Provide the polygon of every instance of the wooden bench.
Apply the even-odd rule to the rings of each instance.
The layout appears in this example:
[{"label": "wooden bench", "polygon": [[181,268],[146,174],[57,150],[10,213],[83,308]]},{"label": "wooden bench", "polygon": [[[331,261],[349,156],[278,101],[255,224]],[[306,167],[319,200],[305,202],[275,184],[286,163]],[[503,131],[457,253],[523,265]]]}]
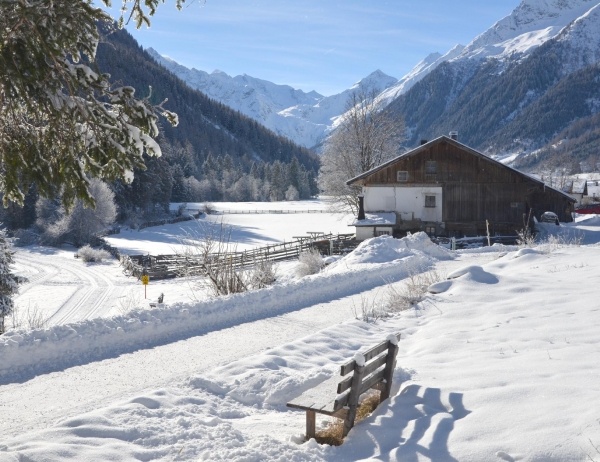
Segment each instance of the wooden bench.
[{"label": "wooden bench", "polygon": [[308,390],[287,404],[288,407],[306,410],[306,439],[314,438],[316,431],[316,413],[319,413],[339,418],[344,420],[343,437],[345,437],[354,425],[355,418],[360,396],[370,389],[380,390],[379,403],[388,398],[391,391],[393,375],[400,337],[400,333],[392,334],[384,341],[361,354],[357,354],[354,359],[342,365],[340,371],[340,376],[335,376]]}]

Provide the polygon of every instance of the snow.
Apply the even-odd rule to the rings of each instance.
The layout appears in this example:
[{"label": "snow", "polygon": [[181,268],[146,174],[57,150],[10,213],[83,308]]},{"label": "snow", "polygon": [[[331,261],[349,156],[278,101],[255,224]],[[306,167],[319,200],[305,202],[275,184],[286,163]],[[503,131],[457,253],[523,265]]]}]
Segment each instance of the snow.
[{"label": "snow", "polygon": [[[547,242],[534,247],[497,246],[453,252],[433,245],[422,232],[400,240],[383,236],[363,242],[354,252],[335,261],[318,274],[302,278],[282,277],[279,283],[264,290],[214,299],[168,301],[187,291],[187,282],[170,282],[163,307],[139,309],[116,316],[94,317],[31,331],[12,331],[0,337],[0,461],[58,461],[106,460],[317,461],[395,460],[402,461],[570,461],[599,460],[600,432],[598,369],[600,358],[597,335],[600,318],[595,281],[600,277],[600,216],[586,216],[569,225],[543,224]],[[303,441],[305,413],[287,408],[285,403],[336,373],[338,367],[375,344],[395,336],[401,334],[391,397],[352,429],[340,448]],[[383,303],[392,284],[396,293],[414,278],[414,269],[433,269],[446,276],[429,287],[427,297],[413,308],[366,321],[356,312],[361,303]],[[28,292],[43,284],[36,303],[55,297],[77,273],[65,273],[68,262],[111,279],[111,265],[83,265],[65,252],[30,248],[16,253],[30,255],[27,264],[62,261],[64,265],[30,282]],[[327,214],[272,214],[292,227],[299,226],[291,217],[300,215],[307,230],[316,230]],[[270,217],[251,214],[256,241],[274,239]],[[331,419],[318,414],[318,429]],[[145,250],[153,253],[154,244],[148,239]],[[78,310],[94,303],[91,296]],[[230,219],[246,215],[222,215]],[[134,238],[122,241],[133,246]]]},{"label": "snow", "polygon": [[200,70],[187,68],[150,48],[146,50],[156,61],[185,82],[192,88],[199,90],[208,96],[256,120],[278,134],[287,137],[302,146],[309,148],[315,147],[332,128],[332,120],[344,112],[350,93],[356,89],[360,83],[379,92],[395,83],[398,79],[388,76],[379,70],[375,71],[348,90],[332,96],[324,96],[314,91],[307,93],[289,86],[276,84],[247,75],[232,77],[221,71],[207,72]]},{"label": "snow", "polygon": [[[182,251],[182,238],[199,238],[223,225],[231,232],[230,241],[238,252],[260,246],[286,241],[291,242],[298,236],[305,236],[310,232],[322,232],[326,234],[346,234],[355,232],[351,226],[353,215],[345,213],[326,213],[327,205],[325,201],[313,200],[312,201],[270,202],[247,202],[241,203],[223,202],[211,204],[216,213],[202,216],[200,220],[147,228],[140,230],[124,230],[120,234],[108,236],[106,240],[125,254],[146,254],[150,248],[150,254],[173,254]],[[204,204],[198,203],[187,203],[187,210],[191,212],[203,210]],[[174,204],[173,208],[177,210],[178,204]],[[245,212],[232,214],[228,212]]]},{"label": "snow", "polygon": [[474,39],[462,52],[456,59],[461,60],[476,58],[481,59],[488,58],[505,59],[515,53],[529,53],[543,43],[559,35],[562,30],[578,18],[584,15],[597,4],[592,0],[572,0],[567,2],[562,0],[523,0],[519,6],[509,15],[499,21],[486,31]]},{"label": "snow", "polygon": [[361,220],[354,220],[352,223],[353,226],[372,226],[376,225],[380,226],[383,225],[387,225],[391,226],[395,224],[396,220],[396,216],[394,212],[381,212],[377,213],[365,213],[365,219]]}]

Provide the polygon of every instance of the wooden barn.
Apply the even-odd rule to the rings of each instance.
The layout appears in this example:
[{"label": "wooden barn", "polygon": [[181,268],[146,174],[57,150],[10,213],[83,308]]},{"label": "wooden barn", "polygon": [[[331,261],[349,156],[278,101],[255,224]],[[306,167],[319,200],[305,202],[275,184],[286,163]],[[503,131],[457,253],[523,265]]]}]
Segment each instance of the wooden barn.
[{"label": "wooden barn", "polygon": [[382,234],[404,235],[408,232],[424,231],[433,236],[457,237],[486,235],[488,228],[491,236],[512,235],[532,224],[534,215],[538,220],[543,212],[550,211],[556,213],[562,222],[571,222],[575,200],[566,193],[550,187],[539,180],[503,164],[461,143],[452,135],[439,137],[347,181],[347,185],[362,185],[362,208],[355,223],[357,239],[364,239]]}]

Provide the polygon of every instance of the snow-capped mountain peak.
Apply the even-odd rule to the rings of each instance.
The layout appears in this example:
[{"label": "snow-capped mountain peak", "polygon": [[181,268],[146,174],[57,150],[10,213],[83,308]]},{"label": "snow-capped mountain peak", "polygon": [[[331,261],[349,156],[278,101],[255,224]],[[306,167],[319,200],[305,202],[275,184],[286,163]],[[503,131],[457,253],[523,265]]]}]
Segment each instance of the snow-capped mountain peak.
[{"label": "snow-capped mountain peak", "polygon": [[564,27],[584,14],[595,4],[596,0],[523,0],[513,12],[493,25],[490,29],[476,37],[464,50],[458,59],[473,58],[483,59],[492,57],[502,59],[517,53],[521,55],[527,54],[535,48],[558,35]]},{"label": "snow-capped mountain peak", "polygon": [[423,60],[418,63],[411,71],[395,83],[397,84],[391,86],[385,90],[379,95],[378,99],[384,106],[400,95],[408,91],[416,83],[444,62],[452,59],[459,55],[464,49],[463,45],[457,44],[450,50],[446,54],[442,55],[438,52],[432,53]]},{"label": "snow-capped mountain peak", "polygon": [[218,69],[210,73],[185,67],[149,48],[147,51],[155,60],[192,87],[204,93],[208,96],[258,121],[280,135],[290,138],[299,144],[309,148],[319,144],[332,125],[332,119],[343,113],[350,93],[360,86],[379,92],[396,83],[397,79],[377,70],[358,82],[351,88],[339,94],[326,97],[315,91],[305,92],[286,85],[280,85],[244,74],[233,77]]},{"label": "snow-capped mountain peak", "polygon": [[375,91],[380,92],[394,84],[399,80],[386,74],[378,69],[370,74],[366,77],[357,82],[352,86],[350,90],[355,90],[359,88],[363,88]]},{"label": "snow-capped mountain peak", "polygon": [[557,39],[558,41],[570,44],[577,52],[571,54],[570,66],[571,70],[577,69],[595,62],[600,62],[600,4],[597,4],[562,30]]}]

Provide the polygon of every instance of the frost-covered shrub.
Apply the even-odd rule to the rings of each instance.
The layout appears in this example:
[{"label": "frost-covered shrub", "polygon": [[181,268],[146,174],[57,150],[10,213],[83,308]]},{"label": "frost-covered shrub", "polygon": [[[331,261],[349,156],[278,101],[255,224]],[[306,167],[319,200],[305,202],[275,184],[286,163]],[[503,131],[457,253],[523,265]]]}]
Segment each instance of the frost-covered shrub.
[{"label": "frost-covered shrub", "polygon": [[256,263],[246,274],[247,280],[246,285],[253,289],[259,289],[267,287],[273,284],[276,280],[276,271],[273,262],[265,259]]},{"label": "frost-covered shrub", "polygon": [[444,273],[436,270],[426,271],[417,267],[413,268],[408,267],[408,275],[404,280],[397,284],[388,284],[387,289],[386,310],[390,312],[402,311],[413,308],[425,300],[428,294],[428,287],[435,283],[445,280],[446,277]]},{"label": "frost-covered shrub", "polygon": [[78,257],[82,259],[85,262],[101,262],[106,259],[110,258],[110,253],[105,250],[99,249],[95,249],[87,245],[80,248],[77,253]]},{"label": "frost-covered shrub", "polygon": [[204,213],[208,215],[211,214],[215,213],[215,208],[213,204],[208,202],[205,202],[203,205],[203,209]]},{"label": "frost-covered shrub", "polygon": [[302,277],[320,272],[325,265],[323,259],[318,250],[314,249],[310,249],[300,253],[299,258],[299,262],[296,268],[296,273],[298,277]]},{"label": "frost-covered shrub", "polygon": [[87,207],[82,200],[77,200],[69,211],[56,200],[40,198],[36,204],[36,210],[37,216],[36,225],[41,234],[41,242],[46,245],[58,246],[65,242],[72,242],[76,247],[90,242],[93,237],[108,227],[114,222],[117,213],[114,198],[114,194],[108,185],[97,179],[92,179],[89,183],[89,189],[95,199],[95,208]]},{"label": "frost-covered shrub", "polygon": [[187,203],[183,203],[179,205],[176,212],[176,216],[179,217],[183,216],[186,213],[187,209]]},{"label": "frost-covered shrub", "polygon": [[381,303],[375,299],[370,299],[362,294],[360,304],[358,307],[353,301],[352,310],[355,318],[367,322],[372,322],[385,317],[388,315],[388,307]]},{"label": "frost-covered shrub", "polygon": [[26,329],[30,330],[46,328],[48,324],[49,317],[44,314],[37,304],[33,305],[30,304],[25,308],[16,305],[10,316],[9,324],[12,326],[7,329]]}]

